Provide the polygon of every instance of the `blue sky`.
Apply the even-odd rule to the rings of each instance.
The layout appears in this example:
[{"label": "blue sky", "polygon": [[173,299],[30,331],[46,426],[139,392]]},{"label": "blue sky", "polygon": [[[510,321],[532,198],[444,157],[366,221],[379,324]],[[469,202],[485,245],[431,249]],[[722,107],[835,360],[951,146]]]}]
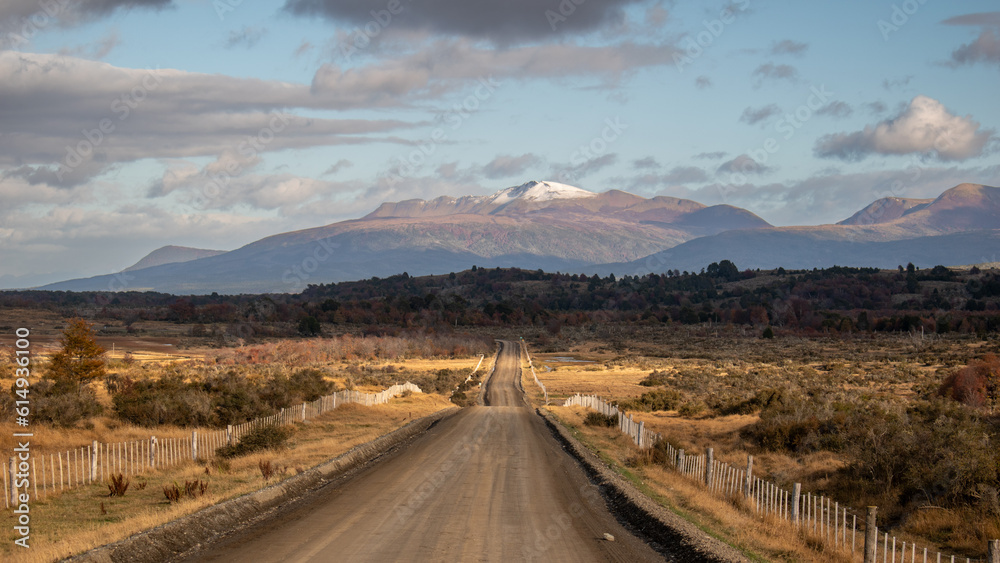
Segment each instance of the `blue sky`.
[{"label": "blue sky", "polygon": [[745,207],[777,226],[838,222],[879,197],[933,197],[962,181],[1000,185],[997,129],[1000,125],[1000,15],[994,2],[784,2],[678,3],[635,0],[538,1],[378,0],[8,0],[0,9],[0,288],[120,270],[166,244],[233,249],[265,236],[362,216],[384,201],[489,193],[533,179],[557,180],[597,192],[617,188],[647,197],[664,195]]}]

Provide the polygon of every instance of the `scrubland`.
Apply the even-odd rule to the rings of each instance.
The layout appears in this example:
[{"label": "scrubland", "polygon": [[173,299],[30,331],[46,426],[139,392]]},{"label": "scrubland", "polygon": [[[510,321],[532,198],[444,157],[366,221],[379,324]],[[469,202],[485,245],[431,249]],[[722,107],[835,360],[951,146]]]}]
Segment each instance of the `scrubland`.
[{"label": "scrubland", "polygon": [[[748,521],[738,502],[715,501],[698,485],[692,484],[643,455],[615,428],[585,425],[585,409],[559,407],[565,397],[576,393],[597,395],[614,402],[673,444],[695,454],[713,446],[716,458],[741,467],[752,454],[756,473],[790,489],[792,482],[853,507],[879,506],[879,528],[909,541],[970,557],[984,557],[987,540],[1000,538],[1000,455],[994,445],[1000,434],[997,408],[1000,397],[1000,361],[996,360],[997,341],[969,337],[910,334],[883,335],[857,334],[806,338],[778,333],[775,339],[764,339],[736,328],[700,326],[656,330],[643,327],[620,327],[568,333],[540,347],[531,347],[536,372],[550,394],[551,409],[622,470],[648,486],[651,492],[704,526],[771,560],[815,560],[819,545],[777,527]],[[524,385],[536,402],[541,398],[528,373]]]}]

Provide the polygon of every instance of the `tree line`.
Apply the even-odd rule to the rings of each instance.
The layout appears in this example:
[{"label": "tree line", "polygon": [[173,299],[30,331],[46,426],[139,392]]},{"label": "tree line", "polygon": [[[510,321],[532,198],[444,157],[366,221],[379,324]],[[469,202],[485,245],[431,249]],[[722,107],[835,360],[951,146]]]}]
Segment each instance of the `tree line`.
[{"label": "tree line", "polygon": [[81,292],[9,291],[0,293],[0,307],[44,308],[128,327],[139,321],[153,320],[197,324],[253,325],[262,336],[318,335],[324,324],[366,326],[372,331],[414,328],[527,325],[546,326],[555,331],[560,327],[612,322],[682,324],[713,323],[775,327],[780,330],[802,333],[914,331],[984,333],[1000,330],[1000,272],[946,268],[918,269],[911,264],[892,270],[840,267],[806,270],[741,271],[732,261],[724,260],[697,272],[668,271],[639,276],[569,274],[510,268],[476,268],[451,274],[414,277],[405,274],[352,282],[310,285],[299,294],[177,296],[152,292]]}]

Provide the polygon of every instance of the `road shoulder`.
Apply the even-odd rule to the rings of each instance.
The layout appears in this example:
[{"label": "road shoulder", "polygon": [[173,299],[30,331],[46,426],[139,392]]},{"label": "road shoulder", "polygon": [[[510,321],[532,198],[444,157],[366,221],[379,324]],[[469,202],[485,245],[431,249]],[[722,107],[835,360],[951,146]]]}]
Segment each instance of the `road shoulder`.
[{"label": "road shoulder", "polygon": [[725,563],[750,561],[747,557],[731,546],[706,534],[695,525],[664,508],[642,493],[632,484],[612,470],[578,440],[547,410],[540,408],[535,411],[540,415],[562,445],[573,458],[580,462],[588,476],[600,489],[612,512],[627,523],[656,549],[663,552],[659,546],[669,546],[670,553],[679,560],[692,560]]},{"label": "road shoulder", "polygon": [[435,424],[462,409],[450,408],[413,421],[402,427],[352,449],[318,466],[261,490],[228,500],[117,542],[97,548],[69,559],[72,563],[107,563],[121,561],[157,563],[186,557],[205,544],[219,540],[228,531],[241,529],[272,517],[275,512],[327,485],[330,481],[340,478],[352,470],[367,464],[423,433]]}]

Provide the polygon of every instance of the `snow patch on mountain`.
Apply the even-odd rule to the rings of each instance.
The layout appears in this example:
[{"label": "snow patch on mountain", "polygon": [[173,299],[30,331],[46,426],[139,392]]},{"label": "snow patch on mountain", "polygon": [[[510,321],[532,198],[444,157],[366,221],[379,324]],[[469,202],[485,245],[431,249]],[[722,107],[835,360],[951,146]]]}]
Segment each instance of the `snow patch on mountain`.
[{"label": "snow patch on mountain", "polygon": [[515,200],[538,201],[549,201],[559,199],[595,198],[598,194],[565,184],[547,181],[531,181],[521,185],[501,190],[486,198],[485,202],[493,204],[505,204]]}]

